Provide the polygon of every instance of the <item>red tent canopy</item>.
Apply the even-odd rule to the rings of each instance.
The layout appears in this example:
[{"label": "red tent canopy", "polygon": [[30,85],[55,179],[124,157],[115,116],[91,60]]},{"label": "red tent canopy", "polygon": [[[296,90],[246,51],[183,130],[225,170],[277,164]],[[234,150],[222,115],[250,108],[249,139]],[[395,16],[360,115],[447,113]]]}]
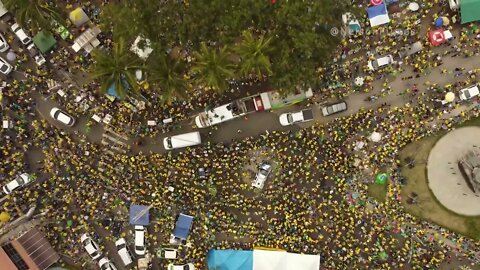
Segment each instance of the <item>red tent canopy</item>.
[{"label": "red tent canopy", "polygon": [[434,46],[438,46],[448,41],[447,40],[445,37],[443,28],[438,28],[440,29],[433,30],[428,33],[429,39],[432,45]]}]

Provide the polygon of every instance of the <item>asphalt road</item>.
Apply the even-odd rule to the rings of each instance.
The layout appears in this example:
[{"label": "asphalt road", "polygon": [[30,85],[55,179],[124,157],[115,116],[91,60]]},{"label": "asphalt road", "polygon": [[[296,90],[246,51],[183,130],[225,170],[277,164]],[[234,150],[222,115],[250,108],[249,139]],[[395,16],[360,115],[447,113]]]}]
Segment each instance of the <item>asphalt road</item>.
[{"label": "asphalt road", "polygon": [[[411,80],[403,81],[402,77],[412,75],[412,69],[401,74],[388,84],[392,90],[388,95],[373,102],[366,101],[366,98],[374,94],[378,96],[383,87],[382,82],[378,80],[373,83],[375,91],[368,93],[354,93],[344,99],[348,105],[348,111],[327,117],[321,116],[321,109],[325,101],[313,100],[272,112],[256,112],[218,125],[214,128],[197,129],[202,133],[203,143],[228,143],[234,140],[258,136],[267,132],[278,131],[296,130],[310,126],[317,122],[324,123],[332,121],[336,118],[354,114],[360,110],[378,107],[384,102],[396,107],[404,106],[408,102],[413,99],[401,94],[415,82],[420,92],[426,92],[425,81],[433,82],[443,85],[454,82],[464,80],[464,76],[456,77],[452,74],[442,74],[439,68],[432,70],[430,74]],[[142,145],[138,146],[132,143],[139,138],[130,138],[129,142],[133,155],[141,152],[145,154],[152,153],[165,153],[162,143],[164,137],[188,132],[195,130],[193,118],[178,124],[180,128],[153,138],[142,138]],[[85,132],[85,124],[89,115],[75,115],[78,123],[72,128],[64,127],[50,118],[48,113],[52,107],[58,106],[54,100],[46,99],[37,93],[31,93],[36,98],[38,113],[51,124],[68,132]],[[279,114],[289,111],[297,111],[306,107],[313,108],[315,120],[310,122],[286,127],[281,126],[278,120]],[[475,56],[468,58],[453,58],[448,56],[444,58],[444,63],[441,67],[451,71],[456,67],[462,67],[467,70],[477,68],[480,60],[480,56]],[[105,130],[100,124],[95,124],[87,135],[88,139],[93,142],[99,143]],[[445,48],[435,48],[434,50],[441,51]],[[327,102],[337,101],[332,99]]]}]

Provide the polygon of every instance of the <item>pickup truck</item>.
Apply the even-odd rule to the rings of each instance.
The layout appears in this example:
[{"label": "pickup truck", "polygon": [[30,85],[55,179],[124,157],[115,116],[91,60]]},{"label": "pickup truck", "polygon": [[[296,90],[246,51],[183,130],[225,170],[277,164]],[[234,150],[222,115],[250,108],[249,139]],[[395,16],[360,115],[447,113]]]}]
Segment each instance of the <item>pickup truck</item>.
[{"label": "pickup truck", "polygon": [[286,126],[291,125],[297,123],[305,122],[313,120],[313,110],[311,109],[305,109],[303,110],[298,112],[286,113],[280,115],[279,118],[280,123],[282,126]]},{"label": "pickup truck", "polygon": [[34,58],[36,64],[39,66],[43,65],[46,61],[43,55],[38,50],[34,43],[32,42],[27,46],[27,50],[31,57]]}]

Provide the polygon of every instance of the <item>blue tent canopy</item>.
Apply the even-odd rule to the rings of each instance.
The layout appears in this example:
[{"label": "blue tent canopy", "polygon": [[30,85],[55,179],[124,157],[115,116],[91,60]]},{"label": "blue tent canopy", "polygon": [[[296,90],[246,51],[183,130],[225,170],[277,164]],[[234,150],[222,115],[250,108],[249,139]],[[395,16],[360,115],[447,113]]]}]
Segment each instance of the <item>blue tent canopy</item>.
[{"label": "blue tent canopy", "polygon": [[209,250],[207,257],[208,269],[225,270],[253,270],[253,251],[239,250]]},{"label": "blue tent canopy", "polygon": [[187,239],[188,237],[189,231],[191,227],[193,220],[193,216],[186,215],[184,214],[180,214],[177,220],[176,225],[174,229],[173,235],[178,238],[183,239]]},{"label": "blue tent canopy", "polygon": [[[107,94],[109,95],[120,99],[121,97],[118,93],[116,88],[116,84],[114,83],[113,82],[107,90]],[[128,90],[129,88],[130,90],[130,86],[126,79],[122,77],[122,79],[121,81],[124,88]]]},{"label": "blue tent canopy", "polygon": [[130,224],[137,225],[148,226],[149,224],[149,215],[148,206],[136,205],[131,204],[133,205],[130,205],[130,211],[129,218]]},{"label": "blue tent canopy", "polygon": [[108,88],[107,93],[109,95],[117,98],[121,98],[120,97],[117,92],[116,89],[115,84],[113,84]]},{"label": "blue tent canopy", "polygon": [[367,11],[368,17],[370,21],[370,25],[373,27],[385,24],[389,22],[390,22],[390,20],[385,3],[376,6],[372,6],[367,9]]},{"label": "blue tent canopy", "polygon": [[372,6],[367,9],[367,13],[369,18],[373,18],[379,16],[384,15],[387,13],[386,8],[384,4],[380,4],[382,5]]}]

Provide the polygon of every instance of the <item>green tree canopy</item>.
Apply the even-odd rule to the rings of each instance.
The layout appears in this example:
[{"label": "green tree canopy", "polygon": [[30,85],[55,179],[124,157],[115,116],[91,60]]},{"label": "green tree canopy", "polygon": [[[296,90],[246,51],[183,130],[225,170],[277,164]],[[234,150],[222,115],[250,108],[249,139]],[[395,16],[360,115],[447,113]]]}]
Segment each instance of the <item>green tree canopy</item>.
[{"label": "green tree canopy", "polygon": [[58,8],[50,6],[47,1],[41,0],[3,0],[2,2],[7,9],[15,13],[15,17],[20,26],[25,27],[27,26],[27,22],[31,22],[33,27],[37,29],[47,30],[51,30],[53,26],[51,22],[54,20],[62,24],[64,21],[61,11]]},{"label": "green tree canopy", "polygon": [[182,99],[186,98],[189,89],[188,82],[184,77],[187,71],[185,62],[182,60],[175,60],[165,54],[158,55],[160,56],[150,59],[152,63],[148,68],[148,81],[153,84],[154,89],[158,89],[158,94],[160,94],[163,102],[169,103],[176,97]]},{"label": "green tree canopy", "polygon": [[242,41],[234,49],[234,50],[240,58],[239,71],[240,75],[244,77],[250,77],[261,78],[265,75],[271,75],[272,73],[271,65],[270,60],[267,54],[271,49],[270,45],[272,38],[265,39],[264,35],[261,35],[255,38],[251,31],[244,31]]},{"label": "green tree canopy", "polygon": [[123,99],[129,92],[138,93],[138,85],[134,74],[135,70],[142,68],[140,59],[134,55],[129,51],[128,51],[123,38],[119,38],[113,43],[113,47],[111,51],[107,51],[98,49],[94,49],[92,52],[94,63],[91,68],[90,72],[94,78],[99,80],[101,85],[99,91],[102,93],[106,93],[109,87],[113,84],[118,95]]},{"label": "green tree canopy", "polygon": [[[274,5],[268,0],[248,0],[244,1],[230,0],[163,1],[134,0],[124,0],[118,4],[112,3],[108,6],[115,6],[110,13],[107,9],[104,13],[105,25],[114,25],[115,33],[124,36],[130,43],[138,34],[148,38],[161,49],[155,53],[163,53],[177,46],[187,50],[202,51],[205,42],[219,48],[225,46],[235,48],[241,39],[244,43],[242,50],[237,52],[242,60],[239,69],[241,75],[246,76],[260,73],[269,75],[270,83],[277,89],[291,91],[298,86],[311,86],[319,80],[317,70],[328,62],[340,39],[331,35],[330,28],[341,26],[341,15],[350,9],[351,0],[304,0],[300,1],[288,0],[277,0]],[[245,31],[252,33],[252,37],[249,41],[250,45],[246,47],[247,41]],[[216,78],[210,73],[209,82],[215,84]],[[198,72],[201,68],[197,64],[194,70]],[[253,54],[248,56],[248,52]]]},{"label": "green tree canopy", "polygon": [[207,47],[206,43],[202,43],[200,50],[194,53],[195,61],[192,68],[192,71],[196,77],[197,82],[201,85],[209,87],[216,91],[222,92],[226,90],[228,86],[227,80],[233,78],[234,74],[234,66],[229,58],[230,56],[226,46],[219,49]]}]

